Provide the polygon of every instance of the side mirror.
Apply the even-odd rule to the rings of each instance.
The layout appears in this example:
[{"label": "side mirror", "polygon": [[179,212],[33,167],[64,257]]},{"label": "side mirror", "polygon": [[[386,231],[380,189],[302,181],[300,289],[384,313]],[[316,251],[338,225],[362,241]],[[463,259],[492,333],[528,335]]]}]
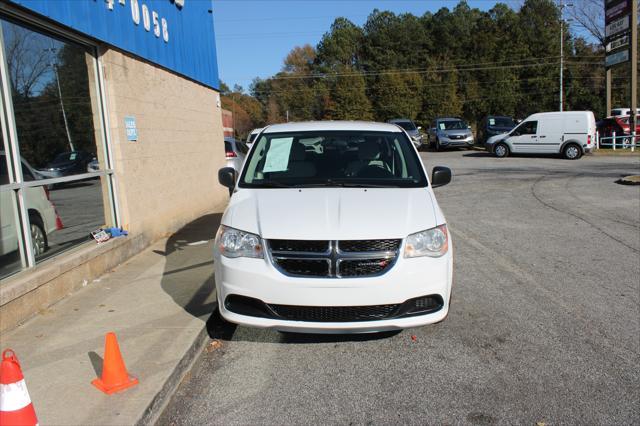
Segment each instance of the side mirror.
[{"label": "side mirror", "polygon": [[423,127],[419,126],[418,125],[417,130],[422,130],[422,128]]},{"label": "side mirror", "polygon": [[236,178],[237,174],[235,169],[231,167],[226,167],[218,170],[218,179],[220,184],[228,188],[231,195],[235,186]]},{"label": "side mirror", "polygon": [[437,166],[433,168],[431,182],[432,188],[443,186],[451,182],[452,174],[451,170],[447,167]]}]

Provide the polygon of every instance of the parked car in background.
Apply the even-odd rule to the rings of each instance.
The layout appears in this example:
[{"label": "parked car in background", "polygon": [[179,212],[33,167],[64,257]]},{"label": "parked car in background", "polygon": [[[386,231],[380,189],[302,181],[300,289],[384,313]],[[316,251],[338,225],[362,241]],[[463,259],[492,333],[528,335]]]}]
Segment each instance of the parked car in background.
[{"label": "parked car in background", "polygon": [[398,125],[405,130],[411,139],[412,142],[417,149],[421,149],[423,145],[423,137],[420,131],[421,127],[415,125],[415,124],[412,120],[405,118],[399,118],[397,119],[392,119],[387,121],[387,123],[394,124]]},{"label": "parked car in background", "polygon": [[219,312],[224,319],[238,324],[284,331],[328,333],[397,330],[439,322],[446,318],[450,303],[453,261],[452,245],[445,218],[431,189],[451,181],[451,170],[435,166],[430,183],[423,164],[405,133],[397,126],[385,123],[329,121],[279,124],[267,127],[249,153],[239,177],[234,168],[220,169],[219,182],[234,192],[216,234],[214,247],[216,292]]},{"label": "parked car in background", "polygon": [[94,157],[88,164],[87,167],[87,172],[96,172],[100,171],[100,167],[98,159]]},{"label": "parked car in background", "polygon": [[[596,124],[600,139],[606,138],[600,142],[605,146],[612,143],[612,139],[605,139],[607,138],[612,138],[615,131],[616,143],[631,143],[631,135],[630,116],[612,116],[598,121]],[[637,116],[636,135],[640,135],[640,114]]]},{"label": "parked car in background", "polygon": [[255,128],[257,129],[253,129],[249,134],[246,141],[246,144],[249,146],[255,142],[255,140],[259,134],[263,129],[264,128]]},{"label": "parked car in background", "polygon": [[[627,116],[623,117],[616,117],[620,124],[623,132],[628,135],[631,135],[631,126],[630,119],[631,121],[631,116]],[[636,136],[640,135],[640,114],[636,116],[636,125],[635,130]]]},{"label": "parked car in background", "polygon": [[513,129],[517,124],[513,118],[508,116],[487,116],[482,120],[479,128],[478,129],[477,139],[478,143],[484,145],[490,137],[507,133]]},{"label": "parked car in background", "polygon": [[[611,111],[611,117],[622,116],[627,116],[631,115],[631,109],[629,108],[613,108]],[[640,114],[640,108],[637,108],[636,114]]]},{"label": "parked car in background", "polygon": [[[49,197],[48,191],[42,186],[24,188],[25,200],[30,226],[33,254],[38,257],[48,249],[48,236],[57,230],[62,228],[62,223]],[[18,239],[16,222],[11,191],[0,191],[0,255],[4,255],[18,250]],[[9,175],[4,151],[0,151],[0,185],[9,184]],[[36,171],[22,158],[22,173],[24,181],[30,181],[39,180]]]},{"label": "parked car in background", "polygon": [[46,165],[44,169],[38,170],[38,173],[48,178],[55,178],[72,175],[87,173],[89,163],[96,157],[96,156],[85,151],[71,151],[58,154],[55,158]]},{"label": "parked car in background", "polygon": [[237,141],[234,137],[224,137],[225,152],[226,162],[227,167],[231,167],[239,172],[244,161],[246,153],[248,152],[248,148],[246,144],[241,141]]},{"label": "parked car in background", "polygon": [[452,147],[464,147],[468,149],[472,148],[474,144],[474,137],[470,127],[464,120],[456,117],[447,117],[443,118],[439,118],[434,121],[433,125],[429,130],[429,145],[437,151]]},{"label": "parked car in background", "polygon": [[591,111],[569,111],[565,112],[559,112],[537,113],[530,116],[507,134],[490,137],[485,146],[488,151],[494,153],[496,157],[505,157],[512,153],[560,154],[569,159],[578,159],[586,152],[590,151],[595,145],[595,134],[596,130],[595,117]]}]

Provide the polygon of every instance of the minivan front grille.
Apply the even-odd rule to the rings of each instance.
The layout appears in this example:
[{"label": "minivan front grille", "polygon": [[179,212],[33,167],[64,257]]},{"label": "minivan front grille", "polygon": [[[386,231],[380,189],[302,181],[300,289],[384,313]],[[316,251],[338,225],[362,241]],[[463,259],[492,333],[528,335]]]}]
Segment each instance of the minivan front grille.
[{"label": "minivan front grille", "polygon": [[328,306],[320,306],[322,307],[310,306],[274,305],[267,305],[280,317],[287,320],[296,321],[319,322],[346,322],[367,321],[382,320],[391,317],[398,309],[399,305],[397,304],[366,306],[348,306],[344,307]]},{"label": "minivan front grille", "polygon": [[398,256],[402,240],[398,239],[364,240],[286,240],[274,239],[267,241],[267,248],[274,266],[286,275],[302,277],[327,277],[332,278],[365,277],[380,275],[392,268]]}]

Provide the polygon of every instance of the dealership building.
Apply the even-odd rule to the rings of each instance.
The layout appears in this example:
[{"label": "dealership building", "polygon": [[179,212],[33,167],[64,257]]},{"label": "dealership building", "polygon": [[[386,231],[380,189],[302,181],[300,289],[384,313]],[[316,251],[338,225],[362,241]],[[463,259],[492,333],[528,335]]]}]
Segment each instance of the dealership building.
[{"label": "dealership building", "polygon": [[[205,214],[222,211],[228,199],[227,189],[217,184],[217,170],[224,165],[223,129],[213,19],[213,1],[165,0],[0,0],[0,101],[2,137],[0,152],[0,332],[11,328],[99,276],[161,238]],[[123,227],[130,235],[97,244],[91,232],[104,227]]]}]

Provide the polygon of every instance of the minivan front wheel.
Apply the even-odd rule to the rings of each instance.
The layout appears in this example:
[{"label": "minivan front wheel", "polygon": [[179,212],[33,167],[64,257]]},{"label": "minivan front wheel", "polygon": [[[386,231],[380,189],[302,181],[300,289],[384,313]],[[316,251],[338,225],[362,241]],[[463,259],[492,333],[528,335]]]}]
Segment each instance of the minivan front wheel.
[{"label": "minivan front wheel", "polygon": [[582,154],[581,150],[579,146],[575,144],[569,144],[563,149],[563,154],[565,158],[571,160],[575,160],[580,158]]},{"label": "minivan front wheel", "polygon": [[506,144],[502,143],[499,143],[494,149],[494,153],[496,157],[501,158],[507,157],[509,153],[509,150]]}]

